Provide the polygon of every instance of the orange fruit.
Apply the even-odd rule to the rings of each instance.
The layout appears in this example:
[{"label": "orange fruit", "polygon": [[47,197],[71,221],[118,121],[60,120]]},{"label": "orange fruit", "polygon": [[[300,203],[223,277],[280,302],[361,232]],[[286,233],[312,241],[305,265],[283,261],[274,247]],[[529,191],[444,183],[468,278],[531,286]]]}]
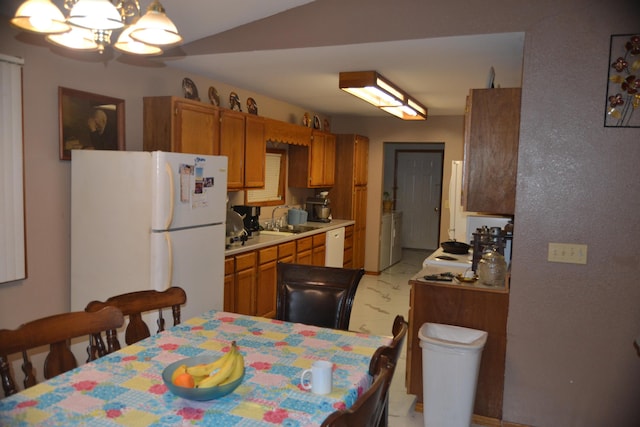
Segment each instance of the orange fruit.
[{"label": "orange fruit", "polygon": [[180,374],[176,376],[173,380],[174,385],[187,388],[194,388],[195,384],[194,378],[189,374],[185,372]]}]

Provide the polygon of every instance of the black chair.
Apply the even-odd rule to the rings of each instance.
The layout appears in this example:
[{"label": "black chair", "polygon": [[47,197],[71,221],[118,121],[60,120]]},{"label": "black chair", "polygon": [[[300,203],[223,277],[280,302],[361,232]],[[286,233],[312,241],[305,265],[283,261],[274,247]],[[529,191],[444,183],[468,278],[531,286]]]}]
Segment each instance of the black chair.
[{"label": "black chair", "polygon": [[[408,331],[408,324],[402,315],[396,315],[392,328],[393,340],[388,346],[382,346],[377,349],[371,359],[369,370],[370,375],[374,376],[379,368],[380,358],[385,357],[388,359],[393,366],[391,376],[395,371],[395,367],[399,358],[402,348],[405,339]],[[387,392],[385,396],[384,409],[380,422],[379,427],[386,427],[388,424],[388,412],[389,397]]]},{"label": "black chair", "polygon": [[280,320],[336,329],[348,330],[353,302],[358,285],[364,273],[364,269],[351,269],[284,263],[277,263],[277,295],[276,318]]},{"label": "black chair", "polygon": [[329,415],[322,423],[320,427],[377,427],[381,424],[385,407],[385,400],[393,375],[394,366],[384,354],[377,359],[376,373],[371,387],[363,394],[358,398],[352,407],[346,410],[338,410]]}]

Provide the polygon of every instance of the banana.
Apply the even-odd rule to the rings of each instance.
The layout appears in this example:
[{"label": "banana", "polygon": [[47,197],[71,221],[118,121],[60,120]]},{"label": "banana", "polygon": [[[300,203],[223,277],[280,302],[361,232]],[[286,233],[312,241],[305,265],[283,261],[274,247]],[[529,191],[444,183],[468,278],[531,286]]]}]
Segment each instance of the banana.
[{"label": "banana", "polygon": [[217,386],[226,380],[231,374],[233,372],[238,352],[235,342],[233,342],[231,351],[230,349],[231,356],[227,358],[224,363],[219,369],[219,370],[208,377],[204,379],[198,384],[198,388],[203,388]]},{"label": "banana", "polygon": [[244,359],[241,353],[238,350],[235,359],[235,363],[232,371],[228,378],[219,385],[223,386],[234,381],[235,381],[243,375],[244,371]]},{"label": "banana", "polygon": [[[231,350],[225,354],[211,363],[195,365],[187,368],[188,373],[195,377],[200,377],[209,376],[215,369],[219,368],[226,363],[227,359],[233,355]],[[231,343],[232,349],[235,345],[235,340]]]}]

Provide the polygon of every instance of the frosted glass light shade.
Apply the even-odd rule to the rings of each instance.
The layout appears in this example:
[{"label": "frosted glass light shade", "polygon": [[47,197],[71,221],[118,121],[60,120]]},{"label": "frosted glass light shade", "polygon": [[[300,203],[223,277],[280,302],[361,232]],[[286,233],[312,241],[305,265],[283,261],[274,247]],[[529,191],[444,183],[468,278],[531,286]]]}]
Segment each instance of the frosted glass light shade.
[{"label": "frosted glass light shade", "polygon": [[69,15],[69,21],[71,24],[86,28],[102,30],[113,30],[122,28],[124,24],[117,8],[108,0],[79,0],[72,8]]},{"label": "frosted glass light shade", "polygon": [[57,45],[77,50],[91,51],[95,51],[99,49],[98,45],[94,40],[94,36],[92,31],[88,29],[74,26],[68,33],[49,35],[45,39]]},{"label": "frosted glass light shade", "polygon": [[48,34],[63,33],[70,30],[70,26],[65,21],[65,17],[55,4],[48,0],[27,0],[19,6],[13,19],[10,20],[11,24],[19,28],[32,32]]},{"label": "frosted glass light shade", "polygon": [[163,52],[161,48],[134,40],[130,37],[130,33],[138,27],[136,25],[132,25],[123,31],[114,45],[114,48],[125,53],[141,55],[158,55]]},{"label": "frosted glass light shade", "polygon": [[154,1],[148,8],[146,13],[136,23],[136,29],[131,32],[130,37],[136,40],[147,44],[156,45],[171,45],[179,43],[183,40],[173,22],[167,16],[164,9],[158,1]]}]

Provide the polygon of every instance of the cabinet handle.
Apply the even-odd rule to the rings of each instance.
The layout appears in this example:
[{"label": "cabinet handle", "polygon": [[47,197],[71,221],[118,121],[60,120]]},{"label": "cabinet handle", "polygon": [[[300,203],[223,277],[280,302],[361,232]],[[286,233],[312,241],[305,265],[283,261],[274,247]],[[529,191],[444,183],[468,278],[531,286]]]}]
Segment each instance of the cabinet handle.
[{"label": "cabinet handle", "polygon": [[434,210],[435,212],[439,212],[439,208],[437,207],[435,207]]}]

